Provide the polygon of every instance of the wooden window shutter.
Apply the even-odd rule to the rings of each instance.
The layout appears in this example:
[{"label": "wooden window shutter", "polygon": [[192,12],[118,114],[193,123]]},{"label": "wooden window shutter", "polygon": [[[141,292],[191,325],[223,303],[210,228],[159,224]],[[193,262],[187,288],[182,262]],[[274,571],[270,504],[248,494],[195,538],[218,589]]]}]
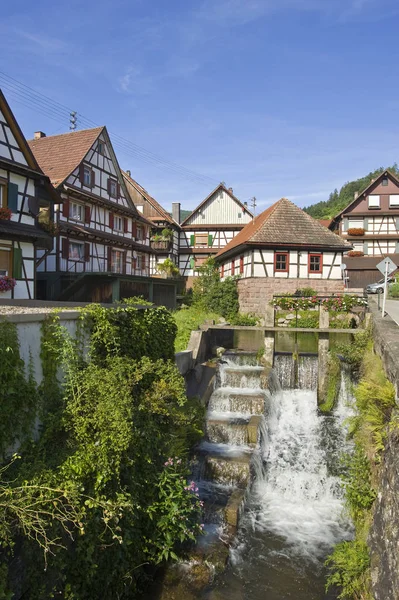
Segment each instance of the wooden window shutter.
[{"label": "wooden window shutter", "polygon": [[121,188],[119,182],[117,184],[117,198],[120,198],[121,194],[120,193]]},{"label": "wooden window shutter", "polygon": [[190,268],[193,269],[194,269],[195,265],[195,259],[194,257],[190,257]]},{"label": "wooden window shutter", "polygon": [[111,272],[112,264],[112,249],[113,248],[109,247],[107,249],[107,271],[110,272]]},{"label": "wooden window shutter", "polygon": [[109,177],[107,180],[107,189],[108,195],[110,195],[110,191],[111,183],[110,185],[111,180]]},{"label": "wooden window shutter", "polygon": [[208,236],[208,246],[211,247],[212,247],[213,241],[213,237],[210,233]]},{"label": "wooden window shutter", "polygon": [[69,242],[67,238],[63,238],[62,241],[62,258],[64,259],[68,259],[69,255]]},{"label": "wooden window shutter", "polygon": [[396,244],[395,253],[399,253],[399,243],[397,240]]},{"label": "wooden window shutter", "polygon": [[244,256],[240,256],[240,274],[243,274],[244,272]]},{"label": "wooden window shutter", "polygon": [[363,243],[363,251],[366,256],[368,253],[368,243],[369,242],[365,241]]},{"label": "wooden window shutter", "polygon": [[111,211],[109,214],[109,226],[112,230],[114,227],[114,215]]},{"label": "wooden window shutter", "polygon": [[396,217],[395,220],[395,225],[398,232],[399,230],[399,217]]},{"label": "wooden window shutter", "polygon": [[85,262],[89,262],[90,260],[90,243],[85,243],[84,248],[84,258]]},{"label": "wooden window shutter", "polygon": [[91,219],[91,207],[88,205],[86,205],[85,208],[85,223],[90,223]]},{"label": "wooden window shutter", "polygon": [[221,278],[225,277],[224,276],[224,264],[222,264],[221,269]]},{"label": "wooden window shutter", "polygon": [[84,183],[84,165],[82,162],[79,167],[79,179],[82,184]]},{"label": "wooden window shutter", "polygon": [[348,230],[348,219],[349,218],[345,217],[343,219],[343,229],[341,230],[346,231]]},{"label": "wooden window shutter", "polygon": [[194,246],[195,244],[195,236],[193,233],[190,237],[190,246]]},{"label": "wooden window shutter", "polygon": [[137,223],[134,221],[133,220],[132,227],[132,237],[135,239],[137,236]]},{"label": "wooden window shutter", "polygon": [[128,218],[126,217],[124,217],[124,233],[127,233],[128,231]]},{"label": "wooden window shutter", "polygon": [[146,256],[144,253],[142,256],[142,270],[144,271],[146,267]]},{"label": "wooden window shutter", "polygon": [[65,218],[69,218],[70,208],[70,203],[69,199],[64,199],[62,206],[62,213]]},{"label": "wooden window shutter", "polygon": [[369,221],[369,220],[366,216],[363,220],[363,227],[365,231],[368,231]]},{"label": "wooden window shutter", "polygon": [[232,260],[231,267],[231,275],[234,276],[235,272],[235,262],[236,261]]},{"label": "wooden window shutter", "polygon": [[95,187],[95,171],[93,170],[91,170],[91,186],[92,188]]},{"label": "wooden window shutter", "polygon": [[137,261],[136,257],[135,259],[132,252],[132,266],[134,270],[136,269]]},{"label": "wooden window shutter", "polygon": [[126,252],[123,252],[122,257],[122,273],[125,274],[126,274]]},{"label": "wooden window shutter", "polygon": [[22,250],[18,248],[14,248],[13,251],[13,266],[12,271],[14,280],[15,279],[22,279]]},{"label": "wooden window shutter", "polygon": [[18,210],[18,185],[13,183],[9,183],[8,185],[7,204],[9,209],[15,214]]}]

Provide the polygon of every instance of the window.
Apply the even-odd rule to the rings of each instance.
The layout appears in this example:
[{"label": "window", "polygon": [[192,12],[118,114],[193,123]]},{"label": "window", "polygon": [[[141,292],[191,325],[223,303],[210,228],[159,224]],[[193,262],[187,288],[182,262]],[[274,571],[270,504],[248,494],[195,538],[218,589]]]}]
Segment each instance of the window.
[{"label": "window", "polygon": [[370,195],[368,198],[368,207],[372,209],[379,208],[380,208],[380,195]]},{"label": "window", "polygon": [[84,206],[78,203],[72,202],[70,205],[70,218],[75,220],[82,221],[84,220]]},{"label": "window", "polygon": [[103,155],[104,157],[105,153],[105,143],[101,140],[99,140],[98,145],[98,150],[99,154]]},{"label": "window", "polygon": [[234,276],[235,272],[235,262],[236,261],[232,260],[231,267],[231,275]]},{"label": "window", "polygon": [[0,208],[6,208],[7,206],[7,183],[4,181],[0,181]]},{"label": "window", "polygon": [[86,187],[87,186],[91,187],[92,171],[90,167],[84,166],[83,169],[83,183]]},{"label": "window", "polygon": [[240,212],[239,211],[238,216],[239,219],[242,218],[242,213]]},{"label": "window", "polygon": [[195,246],[202,246],[207,247],[208,245],[208,234],[206,233],[203,233],[199,234],[195,234]]},{"label": "window", "polygon": [[205,219],[206,217],[204,213],[202,213],[201,217],[202,215],[202,219]]},{"label": "window", "polygon": [[309,273],[322,273],[322,254],[309,254]]},{"label": "window", "polygon": [[139,241],[143,239],[142,232],[142,228],[141,226],[137,226],[136,231],[136,240]]},{"label": "window", "polygon": [[144,205],[136,205],[137,210],[141,213],[143,214],[144,210]]},{"label": "window", "polygon": [[11,263],[12,256],[11,247],[0,246],[0,276],[12,276],[12,261]]},{"label": "window", "polygon": [[388,177],[383,177],[382,180],[382,186],[387,186],[388,184]]},{"label": "window", "polygon": [[123,252],[121,251],[116,250],[112,250],[111,257],[111,272],[116,273],[122,273],[123,267]]},{"label": "window", "polygon": [[84,260],[84,243],[70,242],[69,243],[69,251],[68,258],[72,260]]},{"label": "window", "polygon": [[275,271],[284,272],[288,272],[289,264],[289,253],[287,252],[282,252],[278,253],[275,253]]},{"label": "window", "polygon": [[392,207],[399,207],[399,194],[389,195],[389,206]]},{"label": "window", "polygon": [[140,254],[138,254],[136,260],[136,267],[137,269],[141,269],[142,267],[142,255]]},{"label": "window", "polygon": [[117,181],[112,179],[109,179],[109,195],[114,198],[117,198]]},{"label": "window", "polygon": [[123,229],[123,218],[118,216],[114,216],[114,229],[118,231],[122,231]]}]

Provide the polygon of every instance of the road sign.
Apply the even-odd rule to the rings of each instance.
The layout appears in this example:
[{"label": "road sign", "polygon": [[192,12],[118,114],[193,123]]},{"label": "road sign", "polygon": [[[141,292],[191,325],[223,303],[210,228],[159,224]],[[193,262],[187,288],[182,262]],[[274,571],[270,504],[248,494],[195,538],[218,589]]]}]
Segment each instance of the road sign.
[{"label": "road sign", "polygon": [[385,274],[389,275],[395,271],[398,268],[392,260],[388,257],[387,257],[375,266],[384,276]]},{"label": "road sign", "polygon": [[341,271],[345,271],[347,269],[347,265],[343,263],[340,265],[340,267]]}]

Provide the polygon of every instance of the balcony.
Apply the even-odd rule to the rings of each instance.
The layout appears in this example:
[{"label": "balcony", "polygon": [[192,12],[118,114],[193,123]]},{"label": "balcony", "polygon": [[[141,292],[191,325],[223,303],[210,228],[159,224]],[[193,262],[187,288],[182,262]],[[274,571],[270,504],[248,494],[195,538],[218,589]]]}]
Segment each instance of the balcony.
[{"label": "balcony", "polygon": [[155,250],[168,251],[170,251],[172,246],[172,242],[169,240],[157,241],[151,240],[150,243],[150,247]]}]

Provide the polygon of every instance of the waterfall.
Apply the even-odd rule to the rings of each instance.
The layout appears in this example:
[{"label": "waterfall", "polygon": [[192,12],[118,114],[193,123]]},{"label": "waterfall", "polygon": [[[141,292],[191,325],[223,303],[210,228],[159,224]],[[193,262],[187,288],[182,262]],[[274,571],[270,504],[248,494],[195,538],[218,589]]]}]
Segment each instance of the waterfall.
[{"label": "waterfall", "polygon": [[276,373],[268,380],[272,383],[267,402],[267,411],[259,454],[262,464],[247,499],[236,543],[230,554],[230,566],[216,587],[219,600],[235,598],[257,600],[319,600],[326,598],[324,590],[325,579],[324,562],[326,556],[337,542],[351,538],[353,534],[351,523],[343,510],[343,494],[339,476],[339,457],[342,451],[351,448],[346,439],[346,419],[352,414],[350,386],[346,373],[342,374],[339,398],[336,408],[331,415],[323,416],[318,412],[315,385],[317,374],[317,358],[313,356],[299,357],[297,389],[292,385],[294,368],[292,355],[275,356]]}]

